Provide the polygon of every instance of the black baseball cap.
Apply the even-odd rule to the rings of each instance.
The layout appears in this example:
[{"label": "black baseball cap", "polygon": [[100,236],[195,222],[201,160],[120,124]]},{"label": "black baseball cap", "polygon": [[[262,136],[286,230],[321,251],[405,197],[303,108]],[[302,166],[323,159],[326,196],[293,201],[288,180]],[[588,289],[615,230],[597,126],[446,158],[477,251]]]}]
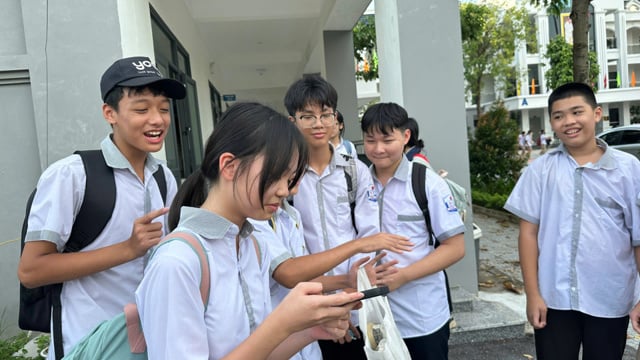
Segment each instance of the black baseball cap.
[{"label": "black baseball cap", "polygon": [[130,57],[116,60],[103,74],[100,82],[101,94],[103,102],[108,94],[115,86],[133,87],[146,86],[144,85],[157,84],[164,92],[167,97],[175,99],[183,99],[186,95],[186,90],[184,85],[180,82],[176,80],[164,77],[151,61],[148,57]]}]

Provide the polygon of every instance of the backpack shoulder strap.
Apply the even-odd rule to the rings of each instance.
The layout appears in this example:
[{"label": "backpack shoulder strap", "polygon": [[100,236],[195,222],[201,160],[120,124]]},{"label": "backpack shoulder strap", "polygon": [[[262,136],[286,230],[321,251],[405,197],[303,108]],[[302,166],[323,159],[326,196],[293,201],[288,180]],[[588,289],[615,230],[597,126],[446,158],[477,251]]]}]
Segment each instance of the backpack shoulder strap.
[{"label": "backpack shoulder strap", "polygon": [[210,263],[204,247],[200,241],[194,236],[188,232],[184,231],[177,231],[169,234],[163,239],[159,246],[174,241],[180,241],[185,243],[191,247],[198,257],[201,269],[200,293],[206,311],[209,301],[211,284],[210,283]]},{"label": "backpack shoulder strap", "polygon": [[357,165],[355,160],[352,156],[345,154],[341,154],[343,157],[349,164],[348,166],[344,168],[344,174],[346,182],[351,215],[352,224],[357,233],[357,228],[355,220],[355,211],[357,191]]},{"label": "backpack shoulder strap", "polygon": [[85,193],[81,207],[77,215],[72,228],[70,237],[65,247],[65,252],[75,252],[80,250],[95,240],[102,231],[111,218],[115,204],[116,194],[116,190],[115,181],[112,168],[107,165],[101,150],[90,150],[86,151],[75,151],[81,157],[85,170],[86,178]]},{"label": "backpack shoulder strap", "polygon": [[167,185],[163,167],[160,163],[157,170],[153,173],[153,175],[158,185],[163,201],[163,202],[166,206],[167,189]]},{"label": "backpack shoulder strap", "polygon": [[426,223],[427,228],[429,235],[429,245],[433,245],[437,247],[439,243],[436,238],[432,228],[425,187],[426,181],[426,175],[427,167],[423,164],[419,162],[412,162],[412,188],[414,196],[421,210]]}]

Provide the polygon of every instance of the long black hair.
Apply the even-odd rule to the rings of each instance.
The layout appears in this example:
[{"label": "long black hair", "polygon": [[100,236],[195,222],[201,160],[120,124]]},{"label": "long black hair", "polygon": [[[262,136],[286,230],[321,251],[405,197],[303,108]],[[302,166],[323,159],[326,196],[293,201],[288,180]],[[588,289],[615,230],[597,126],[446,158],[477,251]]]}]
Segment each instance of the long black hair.
[{"label": "long black hair", "polygon": [[203,161],[199,169],[189,176],[181,186],[173,201],[169,214],[169,228],[173,231],[179,222],[180,210],[182,206],[200,207],[207,198],[210,187],[218,182],[220,173],[219,160],[220,156],[225,153],[231,153],[240,161],[238,170],[235,174],[236,178],[250,167],[257,156],[264,155],[264,161],[259,184],[259,192],[261,199],[266,189],[280,179],[289,169],[290,162],[293,156],[299,155],[294,177],[290,183],[290,187],[294,186],[302,175],[307,165],[308,159],[308,151],[305,140],[297,127],[282,114],[262,104],[247,102],[242,102],[234,105],[225,112],[206,143]]}]

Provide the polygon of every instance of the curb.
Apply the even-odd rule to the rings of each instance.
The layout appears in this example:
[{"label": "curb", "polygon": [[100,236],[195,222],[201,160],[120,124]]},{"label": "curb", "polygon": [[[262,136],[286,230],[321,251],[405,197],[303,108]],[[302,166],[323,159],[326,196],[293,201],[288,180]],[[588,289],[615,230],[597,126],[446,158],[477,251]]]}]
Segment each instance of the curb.
[{"label": "curb", "polygon": [[515,224],[519,224],[520,220],[518,217],[510,213],[503,211],[487,208],[480,206],[476,205],[472,205],[473,213],[480,213],[492,217],[502,220],[509,221]]}]

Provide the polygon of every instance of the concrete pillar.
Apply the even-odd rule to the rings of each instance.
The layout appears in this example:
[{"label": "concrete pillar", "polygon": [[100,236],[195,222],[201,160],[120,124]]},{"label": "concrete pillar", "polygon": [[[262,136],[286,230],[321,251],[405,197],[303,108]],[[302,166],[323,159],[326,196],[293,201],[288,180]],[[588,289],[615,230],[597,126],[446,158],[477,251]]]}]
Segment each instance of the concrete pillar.
[{"label": "concrete pillar", "polygon": [[631,124],[631,115],[630,110],[631,104],[629,101],[626,101],[622,102],[622,114],[620,114],[620,126],[624,125],[628,125]]},{"label": "concrete pillar", "polygon": [[[539,54],[545,54],[547,47],[549,43],[549,23],[547,14],[544,12],[540,12],[536,15],[537,31],[537,35]],[[548,92],[546,81],[546,73],[550,67],[547,60],[539,65],[540,66],[539,93],[544,94]]]},{"label": "concrete pillar", "polygon": [[617,47],[618,45],[618,63],[617,70],[620,75],[621,83],[620,87],[624,88],[629,87],[629,76],[627,56],[627,44],[626,21],[626,14],[624,9],[620,10],[616,10],[615,15],[615,28],[616,36],[618,40]]},{"label": "concrete pillar", "polygon": [[600,72],[597,83],[598,89],[604,89],[609,86],[604,82],[605,77],[608,78],[607,48],[605,11],[601,9],[595,9],[594,20],[596,42],[595,40],[598,65]]},{"label": "concrete pillar", "polygon": [[[405,107],[411,117],[415,117],[419,124],[421,137],[424,141],[428,155],[436,169],[444,168],[448,170],[450,178],[470,190],[465,108],[461,37],[458,2],[449,0],[376,0],[376,29],[379,63],[381,102],[396,102]],[[459,285],[473,293],[477,292],[477,271],[472,226],[473,213],[469,212],[465,236],[466,256],[449,270],[451,286]]]},{"label": "concrete pillar", "polygon": [[338,93],[338,110],[343,114],[345,121],[345,128],[344,137],[352,140],[361,140],[362,136],[359,123],[358,112],[357,94],[355,74],[353,35],[352,31],[325,31],[323,35],[324,41],[324,58],[326,70],[325,78],[335,87]]},{"label": "concrete pillar", "polygon": [[521,130],[527,132],[530,128],[530,118],[529,109],[523,109],[522,111],[521,126]]}]

